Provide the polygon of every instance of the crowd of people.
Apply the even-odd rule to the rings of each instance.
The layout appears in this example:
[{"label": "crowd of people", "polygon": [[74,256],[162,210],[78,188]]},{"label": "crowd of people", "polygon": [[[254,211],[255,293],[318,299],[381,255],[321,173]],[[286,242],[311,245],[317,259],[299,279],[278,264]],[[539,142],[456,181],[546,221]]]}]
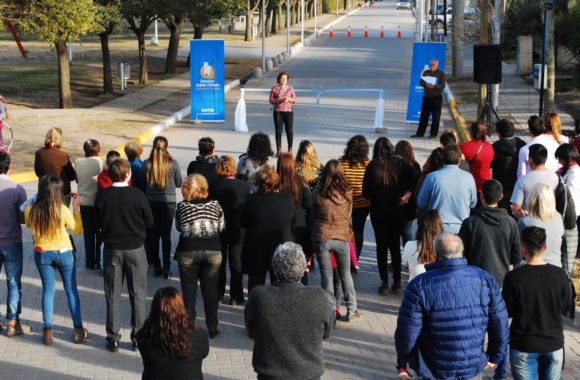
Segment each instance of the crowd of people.
[{"label": "crowd of people", "polygon": [[[201,362],[208,353],[208,339],[219,335],[219,302],[245,307],[246,329],[255,341],[253,363],[255,371],[264,378],[317,377],[323,374],[322,339],[329,337],[336,321],[353,322],[361,319],[354,281],[363,246],[365,222],[369,216],[375,237],[379,295],[404,294],[396,330],[397,366],[401,377],[408,376],[407,365],[423,378],[478,378],[484,368],[496,367],[496,378],[506,378],[508,360],[515,379],[524,379],[535,370],[542,379],[558,379],[562,365],[563,331],[561,315],[570,305],[569,279],[578,246],[578,219],[580,212],[580,158],[577,148],[564,137],[556,113],[543,118],[532,116],[529,121],[530,143],[515,137],[513,124],[507,120],[497,122],[498,141],[489,144],[484,123],[473,123],[470,128],[471,140],[460,144],[454,131],[445,131],[422,167],[416,160],[411,143],[403,140],[394,145],[385,136],[375,140],[371,156],[368,140],[360,134],[348,140],[343,155],[322,164],[311,141],[301,141],[296,156],[281,151],[278,134],[276,154],[266,133],[252,134],[246,152],[238,158],[217,154],[214,140],[207,136],[198,141],[199,155],[188,165],[186,178],[182,178],[179,162],[171,156],[167,138],[155,137],[149,157],[142,161],[143,147],[133,140],[124,147],[126,158],[111,150],[102,161],[99,141],[88,139],[83,146],[85,155],[73,164],[63,148],[62,130],[52,127],[35,156],[34,169],[39,178],[38,193],[31,197],[9,178],[10,154],[0,151],[0,208],[6,210],[0,222],[0,265],[4,265],[8,281],[6,328],[8,337],[29,333],[30,327],[20,321],[23,242],[21,222],[31,229],[34,246],[34,258],[42,283],[43,344],[51,345],[56,271],[60,273],[73,322],[73,343],[83,343],[89,334],[83,324],[76,280],[77,251],[71,234],[83,234],[85,269],[103,270],[106,307],[106,348],[113,353],[119,351],[121,326],[119,305],[122,287],[126,280],[131,306],[131,348],[142,352],[145,378],[157,378],[163,373],[201,379]],[[172,258],[177,264],[182,293],[169,286],[156,291],[148,317],[146,309],[148,267],[152,275],[170,279]],[[198,284],[203,298],[207,335],[196,323],[196,301]],[[316,262],[320,272],[321,287],[307,286]],[[408,288],[403,291],[402,271],[410,272]],[[177,244],[171,244],[173,223],[180,235]],[[244,297],[243,275],[247,275],[248,299]],[[278,159],[275,168],[268,163],[274,156]],[[71,182],[77,181],[77,192],[72,192]],[[482,346],[487,333],[487,350]]]}]

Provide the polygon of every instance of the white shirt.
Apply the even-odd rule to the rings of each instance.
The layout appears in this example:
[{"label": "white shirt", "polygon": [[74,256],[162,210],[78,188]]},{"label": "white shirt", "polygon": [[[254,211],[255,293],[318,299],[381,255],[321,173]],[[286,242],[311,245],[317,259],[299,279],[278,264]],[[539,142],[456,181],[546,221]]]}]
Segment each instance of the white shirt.
[{"label": "white shirt", "polygon": [[419,253],[417,249],[417,241],[408,241],[405,246],[403,250],[402,258],[402,262],[403,266],[408,265],[410,274],[409,275],[409,281],[410,281],[417,276],[425,272],[425,265],[418,262]]},{"label": "white shirt", "polygon": [[569,189],[574,201],[576,213],[577,216],[580,216],[580,166],[576,165],[572,166],[563,177],[563,179],[568,188]]},{"label": "white shirt", "polygon": [[548,153],[547,161],[545,165],[547,169],[556,172],[560,167],[558,160],[555,157],[555,152],[559,145],[551,134],[542,134],[533,138],[524,146],[520,149],[517,173],[517,177],[519,178],[532,170],[528,163],[529,149],[530,145],[541,144],[547,149]]}]

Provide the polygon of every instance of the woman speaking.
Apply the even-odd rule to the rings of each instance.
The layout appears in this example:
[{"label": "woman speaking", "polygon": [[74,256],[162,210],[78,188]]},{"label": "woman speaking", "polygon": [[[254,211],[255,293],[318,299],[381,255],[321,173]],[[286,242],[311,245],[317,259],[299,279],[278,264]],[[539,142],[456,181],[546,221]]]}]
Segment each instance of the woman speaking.
[{"label": "woman speaking", "polygon": [[293,106],[296,101],[296,96],[293,87],[288,84],[289,75],[285,72],[280,72],[277,77],[277,85],[272,88],[269,97],[269,101],[273,106],[273,119],[274,119],[277,154],[278,157],[281,153],[282,137],[282,130],[284,125],[286,131],[288,146],[288,152],[292,154],[293,132]]}]

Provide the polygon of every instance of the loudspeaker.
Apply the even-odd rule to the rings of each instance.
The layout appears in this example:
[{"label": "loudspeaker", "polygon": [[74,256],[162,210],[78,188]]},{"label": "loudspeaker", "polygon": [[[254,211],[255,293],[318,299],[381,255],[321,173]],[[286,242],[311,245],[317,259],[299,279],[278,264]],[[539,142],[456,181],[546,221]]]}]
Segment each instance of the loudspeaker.
[{"label": "loudspeaker", "polygon": [[502,57],[500,45],[474,45],[474,82],[481,84],[497,84],[502,82]]}]

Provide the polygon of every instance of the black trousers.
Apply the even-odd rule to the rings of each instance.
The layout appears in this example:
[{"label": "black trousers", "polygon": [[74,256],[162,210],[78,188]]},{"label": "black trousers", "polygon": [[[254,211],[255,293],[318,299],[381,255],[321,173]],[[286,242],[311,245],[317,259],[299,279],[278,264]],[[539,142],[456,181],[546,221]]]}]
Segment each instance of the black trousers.
[{"label": "black trousers", "polygon": [[170,266],[171,250],[171,236],[173,221],[175,215],[176,205],[175,203],[154,202],[149,202],[152,212],[154,220],[154,224],[152,228],[147,231],[147,242],[146,246],[147,254],[147,260],[149,265],[154,265],[157,270],[161,270],[161,263],[159,255],[159,240],[161,239],[162,244],[163,264],[163,269],[169,270]]},{"label": "black trousers", "polygon": [[355,247],[357,258],[358,259],[361,254],[364,241],[364,228],[366,220],[370,212],[370,207],[363,207],[361,208],[353,208],[352,213],[351,219],[352,223],[352,228],[354,233],[355,241]]},{"label": "black trousers", "polygon": [[267,271],[253,272],[248,273],[248,295],[255,286],[265,285],[266,281],[266,276],[269,271],[270,277],[270,284],[276,283],[275,282],[275,278],[273,272],[270,270],[265,270]]},{"label": "black trousers", "polygon": [[219,274],[218,291],[219,299],[223,299],[225,294],[226,282],[226,268],[229,261],[230,275],[230,296],[232,300],[240,302],[244,301],[243,288],[242,263],[243,231],[238,242],[232,243],[221,237],[220,236],[222,260]]},{"label": "black trousers", "polygon": [[293,112],[282,112],[274,111],[273,116],[275,128],[275,132],[276,146],[277,150],[281,149],[282,142],[282,138],[283,126],[285,128],[289,150],[293,147]]},{"label": "black trousers", "polygon": [[220,251],[213,251],[199,250],[200,251],[177,252],[177,258],[179,269],[180,279],[183,296],[190,323],[195,323],[196,317],[196,303],[198,280],[200,285],[204,306],[205,316],[207,328],[211,330],[217,329],[218,325],[218,284],[219,270],[222,258]]},{"label": "black trousers", "polygon": [[380,278],[384,286],[388,286],[388,254],[390,250],[392,262],[393,278],[393,289],[401,288],[401,259],[400,236],[403,225],[403,222],[399,223],[384,223],[374,222],[371,220],[376,239],[377,261]]},{"label": "black trousers", "polygon": [[435,97],[431,97],[423,96],[423,99],[420,117],[419,125],[416,134],[419,136],[423,136],[425,133],[427,125],[429,120],[429,116],[432,115],[432,122],[430,132],[430,136],[437,136],[439,128],[441,111],[442,103],[442,96],[440,95]]},{"label": "black trousers", "polygon": [[97,214],[95,206],[80,206],[81,217],[83,228],[83,232],[85,255],[85,262],[86,268],[95,269],[96,264],[100,265],[101,257],[101,240],[100,233],[97,227]]},{"label": "black trousers", "polygon": [[142,326],[146,318],[147,276],[147,267],[144,247],[142,246],[136,249],[120,250],[110,248],[105,245],[104,252],[104,286],[106,302],[106,327],[107,337],[119,340],[121,336],[119,333],[121,327],[119,302],[123,285],[123,280],[126,279],[131,307],[131,325],[132,327],[131,338],[135,338],[135,334]]}]

